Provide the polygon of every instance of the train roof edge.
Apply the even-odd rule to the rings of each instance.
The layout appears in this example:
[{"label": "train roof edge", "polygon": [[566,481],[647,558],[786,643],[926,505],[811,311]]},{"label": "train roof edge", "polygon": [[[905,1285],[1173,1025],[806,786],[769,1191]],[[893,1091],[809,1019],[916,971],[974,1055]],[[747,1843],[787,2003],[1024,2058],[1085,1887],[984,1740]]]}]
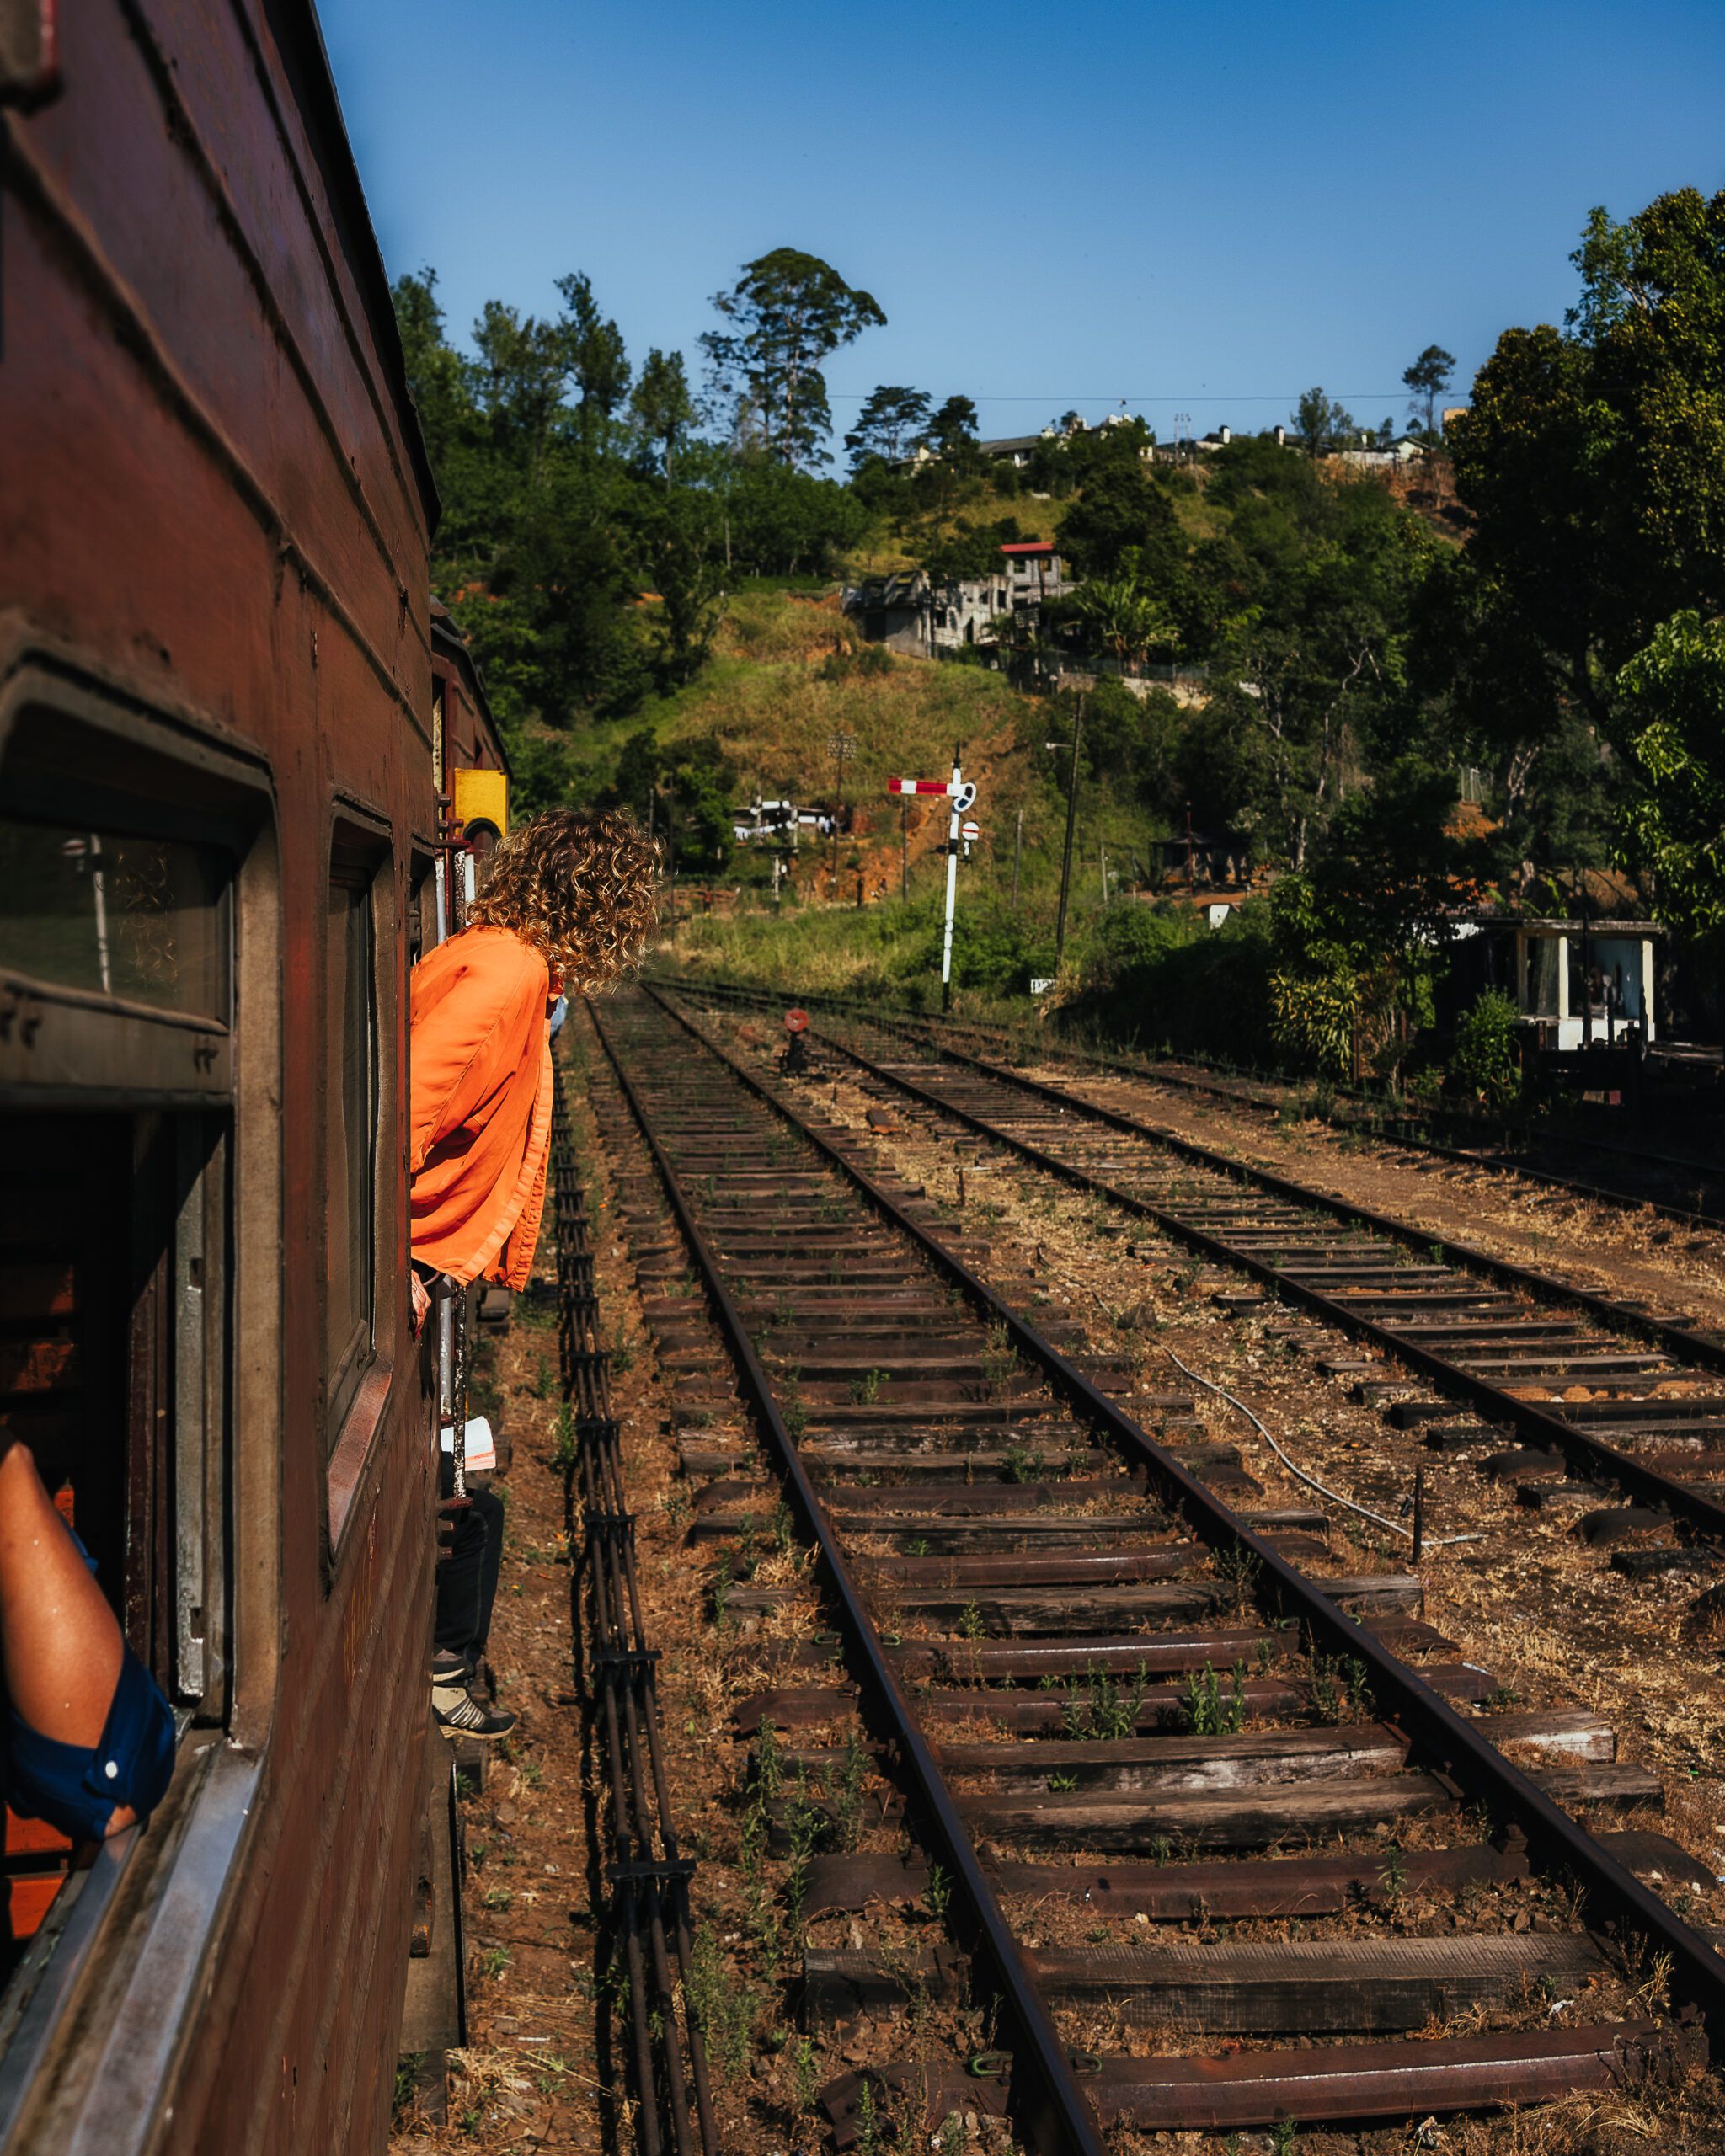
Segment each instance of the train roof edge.
[{"label": "train roof edge", "polygon": [[411,389],[387,271],[350,141],[314,0],[259,0],[260,9],[275,45],[329,192],[329,211],[353,275],[365,301],[377,346],[402,415],[403,437],[431,531],[440,521],[441,504]]}]

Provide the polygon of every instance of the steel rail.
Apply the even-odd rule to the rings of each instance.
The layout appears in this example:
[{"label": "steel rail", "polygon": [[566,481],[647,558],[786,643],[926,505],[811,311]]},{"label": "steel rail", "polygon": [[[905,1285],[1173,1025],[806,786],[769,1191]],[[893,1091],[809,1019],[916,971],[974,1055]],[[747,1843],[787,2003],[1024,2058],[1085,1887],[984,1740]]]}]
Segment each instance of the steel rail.
[{"label": "steel rail", "polygon": [[[1607,1475],[1622,1488],[1711,1538],[1725,1540],[1725,1504],[1588,1434],[1575,1424],[1504,1390],[1343,1301],[1167,1210],[1014,1134],[826,1034],[815,1035],[879,1081],[899,1089],[1052,1173],[1162,1228],[1217,1262],[1243,1272],[1330,1323],[1381,1348],[1430,1382],[1589,1473]],[[990,1077],[1044,1096],[1063,1108],[1075,1108],[1115,1129],[1263,1187],[1290,1203],[1314,1203],[1342,1219],[1362,1223],[1413,1246],[1441,1252],[1447,1260],[1463,1266],[1466,1248],[1435,1237],[1422,1241],[1417,1231],[1362,1208],[1354,1208],[1161,1133],[1133,1118],[1065,1096],[1054,1088],[967,1057],[960,1059]],[[1478,1253],[1479,1264],[1500,1284],[1541,1293],[1546,1278]],[[1562,1288],[1563,1295],[1607,1324],[1621,1325],[1617,1305],[1574,1288]],[[1683,1348],[1706,1351],[1696,1358],[1710,1368],[1725,1366],[1725,1351],[1674,1332]]]},{"label": "steel rail", "polygon": [[1671,1957],[1673,1997],[1702,2016],[1715,2057],[1725,2057],[1725,1959],[1648,1889],[1398,1657],[1343,1611],[1087,1378],[982,1278],[946,1249],[941,1240],[905,1212],[880,1185],[650,986],[645,991],[661,1009],[846,1177],[889,1222],[905,1233],[991,1321],[1003,1326],[1018,1350],[1039,1364],[1070,1403],[1136,1457],[1204,1540],[1249,1552],[1280,1610],[1306,1625],[1313,1641],[1364,1663],[1378,1705],[1440,1774],[1487,1802],[1495,1819],[1519,1830],[1535,1856],[1586,1886],[1591,1908],[1631,1937],[1650,1940]]},{"label": "steel rail", "polygon": [[855,1676],[883,1719],[944,1857],[950,1864],[1017,2033],[1013,2100],[1022,2131],[1040,2156],[1106,2156],[1101,2127],[980,1860],[928,1741],[892,1666],[839,1540],[778,1408],[772,1385],[725,1282],[715,1253],[696,1219],[676,1171],[595,1006],[589,1001],[590,1017],[656,1170],[680,1232],[699,1273],[729,1352],[808,1535],[820,1551]]},{"label": "steel rail", "polygon": [[[1514,1176],[1593,1202],[1632,1210],[1648,1209],[1680,1225],[1725,1232],[1725,1215],[1561,1174],[1514,1157],[1495,1157],[1441,1140],[1412,1126],[1412,1119],[1375,1116],[1366,1098],[1365,1113],[1338,1125],[1377,1142],[1425,1152],[1486,1171]],[[1049,1060],[1065,1059],[1080,1067],[1223,1101],[1247,1113],[1275,1114],[1279,1103],[1251,1098],[1220,1075],[1210,1078],[1163,1070],[1151,1057],[1135,1060],[1067,1042],[1046,1051]],[[831,991],[809,991],[803,1001],[832,1013],[921,1040],[943,1054],[960,1057],[933,1029],[985,1036],[991,1029],[980,1024],[899,1010],[886,1015],[867,1012]],[[1682,1171],[1725,1182],[1725,1166],[1629,1147],[1582,1134],[1565,1134],[1562,1141],[1627,1162],[1674,1172]],[[663,984],[686,992],[733,998],[769,1008],[777,999],[741,983],[711,981]],[[1540,1134],[1525,1125],[1501,1124],[1505,1141],[1536,1139]],[[1292,1086],[1291,1079],[1242,1073],[1242,1083]]]},{"label": "steel rail", "polygon": [[[1713,1540],[1725,1540],[1725,1504],[1589,1434],[1575,1424],[1503,1389],[1338,1299],[1146,1200],[1059,1158],[873,1060],[829,1033],[812,1033],[884,1084],[896,1088],[1052,1173],[1157,1225],[1220,1264],[1244,1273],[1343,1330],[1384,1349],[1428,1381],[1590,1474],[1607,1476],[1626,1492]],[[942,1058],[1138,1139],[1293,1204],[1314,1209],[1347,1223],[1364,1225],[1403,1246],[1440,1256],[1444,1262],[1525,1294],[1578,1309],[1597,1322],[1650,1341],[1678,1361],[1725,1372],[1725,1348],[1547,1274],[1540,1273],[1218,1153],[1162,1128],[923,1037]]]}]

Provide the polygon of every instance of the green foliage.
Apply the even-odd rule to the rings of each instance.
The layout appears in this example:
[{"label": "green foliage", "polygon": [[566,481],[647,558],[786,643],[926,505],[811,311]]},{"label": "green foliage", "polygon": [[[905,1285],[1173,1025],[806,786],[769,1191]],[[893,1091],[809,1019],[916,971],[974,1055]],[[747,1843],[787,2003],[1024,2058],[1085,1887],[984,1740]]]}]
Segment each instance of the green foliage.
[{"label": "green foliage", "polygon": [[1358,431],[1354,418],[1340,403],[1331,399],[1321,387],[1315,387],[1300,394],[1295,411],[1290,414],[1290,431],[1309,456],[1315,459],[1350,445]]},{"label": "green foliage", "polygon": [[1062,519],[1060,535],[1061,552],[1078,577],[1105,579],[1124,577],[1163,594],[1179,577],[1184,550],[1172,502],[1144,462],[1129,429],[1110,430],[1095,439],[1097,445],[1078,464],[1083,481],[1080,499]]},{"label": "green foliage", "polygon": [[1487,989],[1465,1011],[1457,1022],[1455,1041],[1449,1066],[1452,1078],[1472,1099],[1490,1108],[1506,1107],[1514,1096],[1519,1079],[1514,1052],[1519,1024],[1519,1008],[1514,999],[1499,990]]},{"label": "green foliage", "polygon": [[1197,1737],[1237,1733],[1243,1727],[1246,1705],[1244,1693],[1246,1677],[1244,1662],[1236,1662],[1232,1673],[1231,1690],[1224,1694],[1221,1678],[1207,1660],[1202,1673],[1194,1672],[1188,1676],[1183,1695],[1190,1733]]},{"label": "green foliage", "polygon": [[1117,1040],[1247,1063],[1263,1059],[1270,1033],[1271,912],[1265,900],[1254,900],[1236,910],[1218,931],[1209,928],[1203,915],[1186,907],[1122,904],[1102,912],[1078,945],[1074,967],[1075,984],[1056,1015],[1064,1030],[1102,1027]]},{"label": "green foliage", "polygon": [[1399,1067],[1413,1030],[1430,1021],[1445,909],[1454,901],[1466,854],[1447,830],[1456,794],[1453,773],[1401,758],[1344,803],[1333,819],[1327,846],[1310,873],[1285,875],[1271,893],[1275,962],[1270,981],[1273,1035],[1286,1058],[1335,1077],[1350,1075],[1355,1054],[1367,1070],[1389,1071]]},{"label": "green foliage", "polygon": [[1426,347],[1404,373],[1402,380],[1411,392],[1410,413],[1417,416],[1423,412],[1426,434],[1429,437],[1436,434],[1436,400],[1449,389],[1456,362],[1454,355],[1436,344]]},{"label": "green foliage", "polygon": [[927,393],[901,386],[878,385],[863,404],[852,430],[844,436],[844,446],[851,456],[853,470],[859,470],[872,460],[891,465],[907,456],[928,421],[932,402]]},{"label": "green foliage", "polygon": [[1076,1740],[1121,1741],[1133,1735],[1151,1688],[1146,1666],[1140,1661],[1135,1680],[1130,1684],[1123,1684],[1101,1667],[1087,1667],[1082,1685],[1062,1706],[1063,1734]]},{"label": "green foliage", "polygon": [[1725,947],[1725,619],[1704,620],[1690,609],[1660,625],[1648,646],[1626,664],[1619,677],[1632,712],[1632,751],[1642,780],[1626,819],[1630,844],[1657,876],[1661,911],[1701,946],[1717,953]]},{"label": "green foliage", "polygon": [[[1599,857],[1619,817],[1633,858],[1656,868],[1667,839],[1670,786],[1657,736],[1648,760],[1637,750],[1653,677],[1632,669],[1637,654],[1655,648],[1662,627],[1690,612],[1707,622],[1725,606],[1725,196],[1684,189],[1661,196],[1621,225],[1596,209],[1573,257],[1582,290],[1563,326],[1506,329],[1476,381],[1469,412],[1451,428],[1457,486],[1475,523],[1455,569],[1442,648],[1455,654],[1453,702],[1473,760],[1491,766],[1498,803],[1532,871]],[[1551,842],[1553,819],[1533,796],[1555,757],[1559,792],[1583,841]],[[1701,926],[1685,908],[1680,857],[1673,920]],[[1675,780],[1680,798],[1697,773]]]},{"label": "green foliage", "polygon": [[821,366],[831,354],[852,342],[868,326],[884,324],[887,318],[870,293],[852,288],[830,264],[798,250],[782,247],[745,265],[737,284],[712,302],[728,326],[702,335],[717,394],[730,405],[734,440],[743,447],[758,447],[769,460],[795,468],[830,461],[824,443],[831,417]]}]

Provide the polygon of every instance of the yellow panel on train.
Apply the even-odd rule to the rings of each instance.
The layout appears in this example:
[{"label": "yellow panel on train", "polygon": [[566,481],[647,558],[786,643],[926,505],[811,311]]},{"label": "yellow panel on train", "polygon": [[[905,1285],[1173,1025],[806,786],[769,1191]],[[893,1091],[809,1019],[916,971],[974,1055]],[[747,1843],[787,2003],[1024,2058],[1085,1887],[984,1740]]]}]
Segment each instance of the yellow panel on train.
[{"label": "yellow panel on train", "polygon": [[470,843],[485,830],[495,839],[505,835],[509,827],[508,776],[505,771],[493,769],[458,769],[454,773],[453,804],[455,818],[461,823]]}]

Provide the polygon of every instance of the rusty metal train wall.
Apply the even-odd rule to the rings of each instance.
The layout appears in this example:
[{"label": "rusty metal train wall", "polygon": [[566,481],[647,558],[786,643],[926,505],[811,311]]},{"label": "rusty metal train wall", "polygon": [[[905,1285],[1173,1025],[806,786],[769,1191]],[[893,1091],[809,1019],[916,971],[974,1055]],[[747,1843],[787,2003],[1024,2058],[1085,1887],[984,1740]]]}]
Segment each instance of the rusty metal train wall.
[{"label": "rusty metal train wall", "polygon": [[[128,1131],[179,1130],[202,1241],[185,1263],[187,1203],[160,1246],[167,1342],[153,1413],[180,1433],[150,1518],[179,1577],[179,1634],[164,1620],[154,1659],[185,1718],[173,1791],[147,1830],[89,1882],[20,2008],[0,2068],[0,2140],[21,2151],[367,2149],[386,2130],[427,1754],[424,1672],[434,1546],[433,1375],[410,1332],[405,1289],[405,988],[418,889],[437,840],[428,550],[436,500],[406,389],[387,288],[312,11],[289,0],[101,0],[56,12],[49,0],[0,1],[0,818],[20,799],[207,850],[220,889],[222,979],[201,1007],[172,1011],[3,967],[0,1072],[7,1123],[28,1136],[40,1117],[121,1117]],[[355,1246],[363,1348],[344,1393],[329,1369],[333,1150],[344,1137],[331,1093],[333,862],[355,899],[371,977],[369,1230]]]}]

